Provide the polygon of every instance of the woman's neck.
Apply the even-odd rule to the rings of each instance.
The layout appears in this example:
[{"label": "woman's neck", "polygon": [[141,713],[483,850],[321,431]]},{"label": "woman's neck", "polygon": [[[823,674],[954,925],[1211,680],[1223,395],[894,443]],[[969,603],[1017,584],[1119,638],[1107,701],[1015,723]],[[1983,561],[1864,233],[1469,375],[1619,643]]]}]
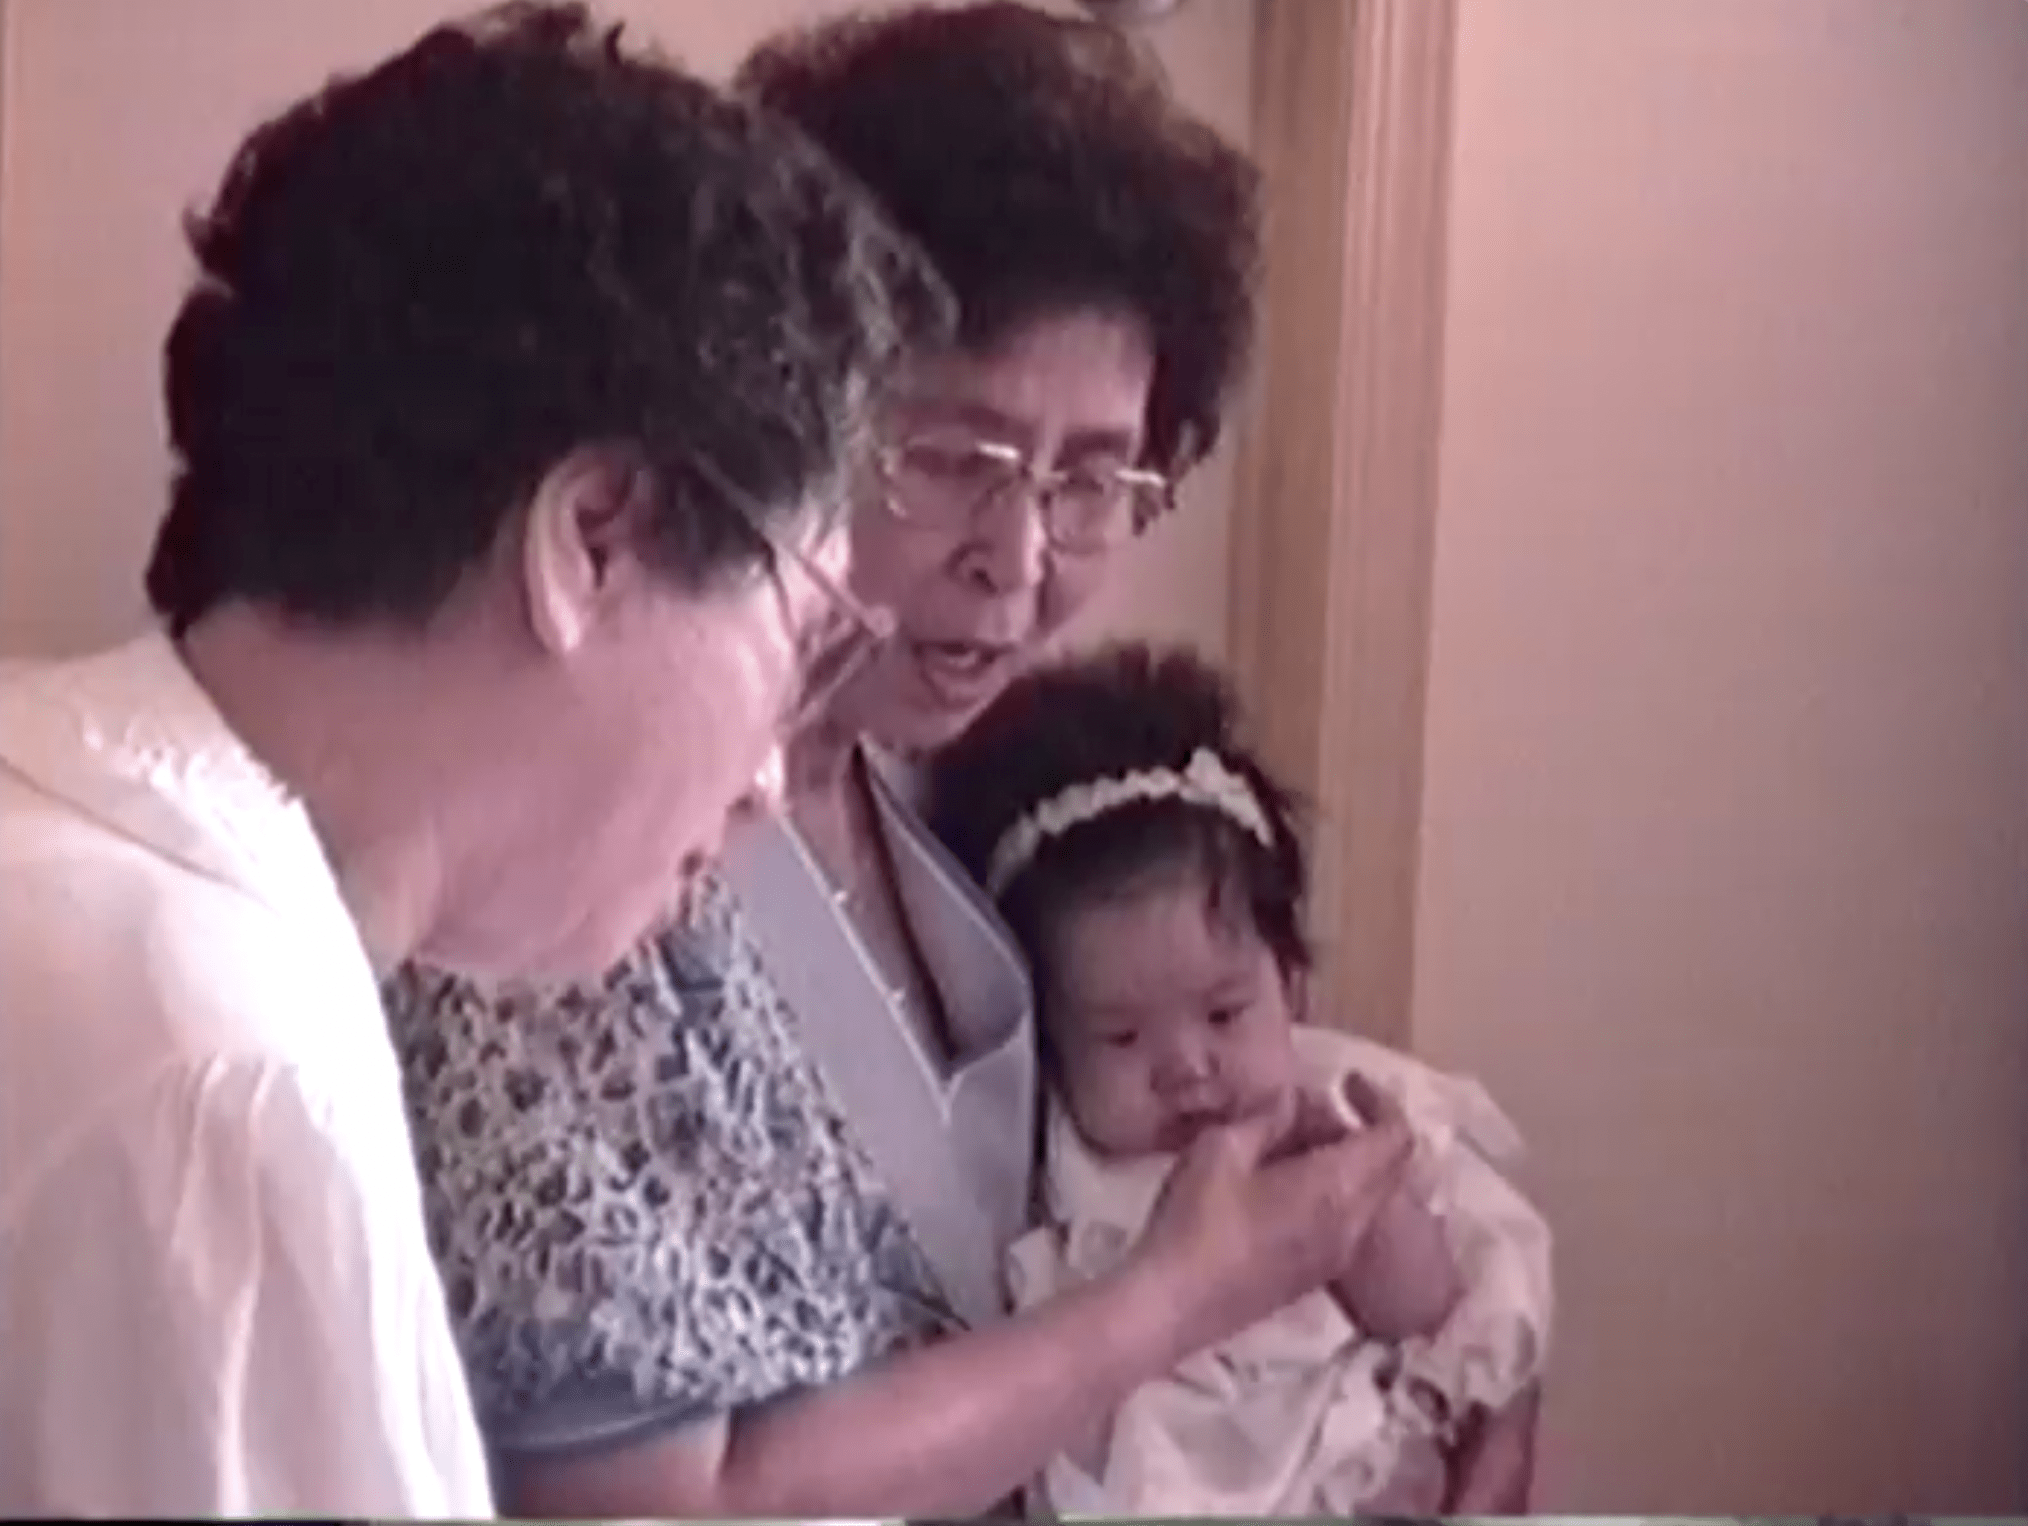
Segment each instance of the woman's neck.
[{"label": "woman's neck", "polygon": [[786,809],[796,828],[835,889],[854,901],[877,879],[878,829],[859,759],[859,737],[853,732],[829,730],[808,732],[792,740],[785,752]]},{"label": "woman's neck", "polygon": [[249,753],[304,807],[324,847],[343,897],[377,966],[397,963],[414,949],[436,916],[446,866],[437,822],[426,808],[429,777],[447,754],[442,747],[445,704],[427,681],[437,657],[414,644],[396,648],[367,636],[327,637],[241,604],[210,613],[178,641],[181,659]]},{"label": "woman's neck", "polygon": [[852,781],[852,769],[859,742],[856,732],[821,722],[791,739],[784,749],[785,789],[792,809],[799,803],[834,801],[844,796]]}]

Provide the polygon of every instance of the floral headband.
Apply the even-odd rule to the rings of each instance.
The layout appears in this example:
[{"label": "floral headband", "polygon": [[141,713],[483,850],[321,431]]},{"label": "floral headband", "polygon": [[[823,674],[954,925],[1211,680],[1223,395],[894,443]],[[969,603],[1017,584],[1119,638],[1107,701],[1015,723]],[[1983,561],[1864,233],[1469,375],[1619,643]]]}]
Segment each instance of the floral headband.
[{"label": "floral headband", "polygon": [[1172,799],[1214,810],[1230,819],[1271,850],[1275,844],[1272,828],[1252,788],[1210,748],[1199,748],[1183,769],[1155,768],[1073,784],[1032,808],[1002,835],[990,857],[983,887],[996,901],[1033,860],[1043,843],[1130,803]]}]

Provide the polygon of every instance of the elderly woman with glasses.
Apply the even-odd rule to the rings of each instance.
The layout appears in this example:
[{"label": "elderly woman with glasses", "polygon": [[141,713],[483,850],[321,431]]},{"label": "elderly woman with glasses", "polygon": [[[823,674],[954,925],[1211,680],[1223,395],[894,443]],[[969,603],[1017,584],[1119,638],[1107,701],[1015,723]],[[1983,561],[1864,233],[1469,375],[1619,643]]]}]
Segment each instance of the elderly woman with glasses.
[{"label": "elderly woman with glasses", "polygon": [[174,467],[145,580],[154,626],[106,652],[5,666],[0,691],[0,1517],[490,1516],[491,1474],[430,1242],[377,975],[413,957],[520,981],[598,974],[663,922],[689,864],[708,861],[838,623],[826,580],[846,563],[840,486],[892,363],[949,329],[949,301],[926,262],[801,133],[596,27],[579,7],[520,2],[438,27],[364,72],[338,77],[250,131],[187,231],[194,272],[163,349],[164,407]]},{"label": "elderly woman with glasses", "polygon": [[1345,1269],[1406,1153],[1399,1122],[1268,1162],[1265,1122],[1213,1134],[1183,1165],[1143,1249],[1105,1280],[1019,1319],[1006,1318],[996,1268],[1029,1212],[1037,1082],[1028,975],[988,904],[923,828],[912,801],[912,761],[954,737],[1087,604],[1115,554],[1174,504],[1177,483],[1213,445],[1251,333],[1258,248],[1257,175],[1243,156],[1182,110],[1139,48],[1108,28],[998,3],[914,9],[831,22],[764,46],[742,69],[739,88],[802,127],[867,188],[954,288],[961,322],[955,343],[918,349],[877,407],[876,440],[855,482],[849,589],[826,586],[838,632],[785,757],[787,808],[732,838],[723,868],[673,928],[595,987],[513,996],[414,971],[391,994],[441,1262],[479,1407],[511,1506],[544,1516],[953,1515],[990,1510],[1142,1382]]}]

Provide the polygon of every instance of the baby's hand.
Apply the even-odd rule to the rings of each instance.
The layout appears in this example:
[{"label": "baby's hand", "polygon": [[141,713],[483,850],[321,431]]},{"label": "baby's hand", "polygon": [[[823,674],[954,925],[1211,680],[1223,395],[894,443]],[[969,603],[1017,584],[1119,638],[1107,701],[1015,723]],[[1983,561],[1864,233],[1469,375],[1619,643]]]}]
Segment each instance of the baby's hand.
[{"label": "baby's hand", "polygon": [[1329,1101],[1339,1109],[1348,1129],[1354,1130],[1372,1125],[1384,1118],[1403,1117],[1402,1109],[1395,1098],[1358,1073],[1347,1072]]},{"label": "baby's hand", "polygon": [[1299,1154],[1315,1146],[1333,1143],[1388,1121],[1406,1121],[1397,1102],[1360,1076],[1348,1073],[1335,1088],[1303,1087],[1292,1092],[1282,1103],[1287,1115],[1272,1153],[1275,1158]]},{"label": "baby's hand", "polygon": [[[1335,1285],[1340,1299],[1367,1334],[1381,1339],[1398,1340],[1434,1333],[1464,1295],[1461,1274],[1443,1231],[1428,1207],[1434,1167],[1420,1141],[1415,1141],[1399,1187],[1378,1215],[1355,1268]],[[1316,1106],[1327,1109],[1334,1100],[1341,1110],[1335,1125],[1343,1133],[1357,1132],[1385,1121],[1398,1121],[1407,1129],[1405,1114],[1396,1098],[1357,1073],[1348,1073],[1332,1098],[1320,1098]]]}]

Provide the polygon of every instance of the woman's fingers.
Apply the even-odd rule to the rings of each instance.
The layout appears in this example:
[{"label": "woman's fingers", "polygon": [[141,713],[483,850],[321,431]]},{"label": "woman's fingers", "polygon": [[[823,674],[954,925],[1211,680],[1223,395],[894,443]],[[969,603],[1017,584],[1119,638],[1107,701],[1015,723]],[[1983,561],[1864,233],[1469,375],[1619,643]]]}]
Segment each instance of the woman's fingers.
[{"label": "woman's fingers", "polygon": [[1302,1099],[1285,1094],[1272,1105],[1246,1114],[1219,1128],[1206,1131],[1210,1149],[1227,1153],[1234,1164],[1252,1167],[1290,1152],[1301,1125]]},{"label": "woman's fingers", "polygon": [[1341,1109],[1329,1095],[1304,1087],[1292,1102],[1292,1119],[1277,1152],[1277,1157],[1297,1155],[1319,1146],[1344,1140],[1351,1131]]},{"label": "woman's fingers", "polygon": [[1286,1106],[1204,1131],[1174,1170],[1148,1226],[1141,1251],[1167,1261],[1184,1296],[1176,1313],[1200,1345],[1214,1343],[1348,1272],[1375,1218],[1402,1178],[1410,1153],[1410,1132],[1398,1111],[1381,1106],[1375,1123],[1350,1134],[1339,1121],[1334,1135],[1319,1143],[1301,1143],[1299,1110]]},{"label": "woman's fingers", "polygon": [[1351,1133],[1403,1117],[1398,1099],[1358,1073],[1347,1073],[1334,1090],[1303,1088],[1283,1104],[1290,1118],[1283,1132],[1275,1139],[1266,1159],[1298,1154],[1315,1147],[1340,1141]]},{"label": "woman's fingers", "polygon": [[1261,1171],[1255,1182],[1284,1211],[1299,1217],[1314,1240],[1314,1251],[1326,1261],[1317,1281],[1330,1280],[1347,1270],[1374,1217],[1401,1182],[1412,1154],[1412,1138],[1406,1121],[1398,1109],[1382,1108],[1365,1129],[1312,1147]]}]

